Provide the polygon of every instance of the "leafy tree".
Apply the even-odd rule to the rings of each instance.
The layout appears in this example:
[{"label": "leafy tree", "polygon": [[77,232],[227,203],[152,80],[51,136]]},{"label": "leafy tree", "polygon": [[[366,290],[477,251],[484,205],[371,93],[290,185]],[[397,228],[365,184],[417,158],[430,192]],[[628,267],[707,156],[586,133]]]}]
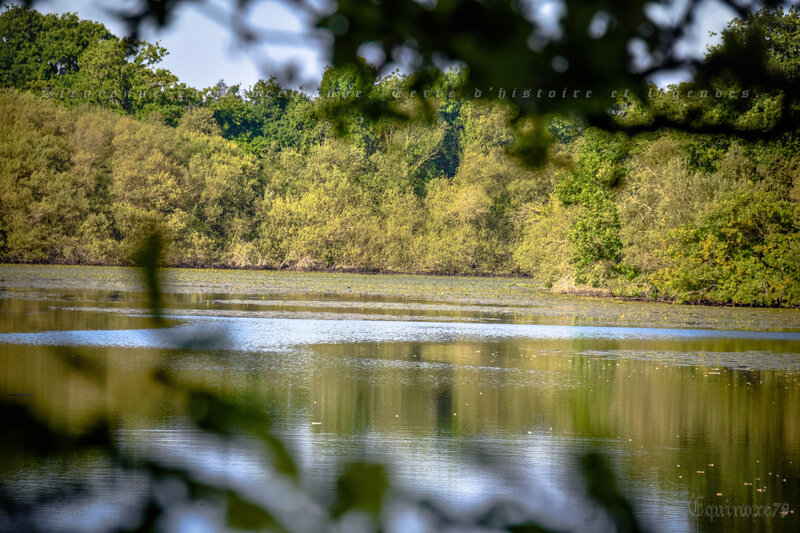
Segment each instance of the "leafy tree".
[{"label": "leafy tree", "polygon": [[169,123],[174,125],[185,108],[202,102],[200,92],[180,83],[168,70],[156,68],[167,52],[163,47],[145,42],[117,38],[99,23],[79,20],[75,14],[46,15],[18,6],[11,6],[0,15],[0,64],[3,72],[0,86],[41,90],[44,95],[62,100],[67,104],[96,103],[142,118],[155,111]]},{"label": "leafy tree", "polygon": [[321,142],[324,135],[322,126],[315,116],[309,98],[300,92],[280,87],[274,79],[260,80],[250,89],[242,91],[238,85],[229,87],[222,81],[208,91],[209,105],[224,137],[234,141],[247,151],[255,155],[260,155],[266,150],[279,150],[289,148],[307,148],[312,144]]},{"label": "leafy tree", "polygon": [[15,87],[21,89],[37,89],[56,78],[76,73],[79,69],[79,59],[82,53],[93,44],[117,39],[101,24],[90,21],[82,21],[73,13],[61,15],[45,14],[16,5],[11,5],[0,16],[0,87]]},{"label": "leafy tree", "polygon": [[570,237],[574,247],[573,262],[576,268],[576,282],[589,283],[596,286],[614,273],[620,271],[622,244],[619,234],[620,223],[613,190],[624,175],[623,162],[626,155],[625,139],[618,134],[613,135],[591,128],[576,144],[577,154],[575,171],[557,184],[556,191],[559,199],[566,205],[580,206],[573,219]]},{"label": "leafy tree", "polygon": [[[752,305],[797,305],[798,297],[790,288],[797,280],[795,221],[798,199],[796,131],[754,140],[734,132],[729,135],[668,130],[631,137],[593,127],[581,114],[532,117],[509,97],[488,99],[458,96],[468,71],[421,71],[408,77],[394,72],[382,78],[365,62],[327,70],[318,97],[283,88],[272,78],[245,90],[220,83],[186,100],[179,97],[180,82],[156,67],[166,52],[161,47],[109,37],[89,42],[77,56],[77,69],[35,83],[86,92],[96,79],[109,97],[81,103],[78,98],[40,98],[11,90],[2,94],[4,109],[0,230],[0,255],[4,260],[127,264],[131,260],[140,228],[160,225],[168,249],[163,261],[169,265],[318,268],[465,273],[526,273],[562,290],[583,290],[587,284],[613,294]],[[717,127],[738,119],[747,127],[773,124],[784,99],[779,91],[731,101],[710,92],[689,97],[690,84],[651,90],[645,100],[633,93],[618,95],[610,112],[621,127],[646,130],[658,116]],[[714,59],[739,39],[753,39],[748,24],[759,26],[774,39],[772,71],[791,77],[789,39],[799,15],[793,11],[764,13],[730,27],[728,41],[708,53]],[[522,149],[539,150],[545,165],[531,169],[509,154]],[[719,90],[742,89],[722,74],[712,81]],[[6,22],[22,20],[28,11],[15,8],[1,15]],[[537,134],[551,144],[545,151],[535,147]],[[58,29],[70,26],[59,18],[50,17]],[[157,87],[148,95],[136,88]]]},{"label": "leafy tree", "polygon": [[252,87],[245,94],[259,129],[253,133],[264,140],[265,147],[275,150],[290,148],[307,149],[310,145],[320,143],[324,136],[324,130],[322,125],[314,114],[311,100],[303,93],[281,87],[273,77],[268,80],[260,80]]}]

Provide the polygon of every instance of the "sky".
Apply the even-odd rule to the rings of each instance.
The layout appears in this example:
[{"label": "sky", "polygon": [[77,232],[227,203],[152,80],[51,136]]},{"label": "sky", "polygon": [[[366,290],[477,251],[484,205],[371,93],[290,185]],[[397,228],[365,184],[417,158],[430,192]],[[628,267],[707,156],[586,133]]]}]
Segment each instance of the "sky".
[{"label": "sky", "polygon": [[[207,4],[213,7],[213,11],[197,5],[185,4],[180,7],[172,23],[165,29],[145,28],[140,38],[150,42],[157,41],[170,52],[160,65],[175,74],[182,82],[197,88],[211,87],[222,79],[229,85],[239,84],[243,87],[249,87],[292,62],[299,67],[299,78],[309,86],[317,86],[326,64],[322,51],[310,45],[280,46],[276,44],[247,49],[240,46],[221,15],[231,11],[228,2],[213,0]],[[36,3],[34,7],[41,12],[54,13],[77,12],[80,17],[101,22],[113,33],[119,36],[125,35],[127,29],[114,16],[100,6],[114,6],[113,0],[44,0]],[[262,28],[291,33],[303,31],[303,19],[276,0],[256,2],[247,19]]]},{"label": "sky", "polygon": [[[259,79],[265,79],[291,63],[297,67],[299,81],[294,85],[314,89],[319,82],[326,64],[324,49],[309,40],[296,39],[290,44],[279,45],[273,44],[246,49],[240,46],[226,23],[226,13],[230,13],[230,3],[223,0],[208,0],[197,4],[185,4],[180,7],[171,25],[164,29],[144,28],[142,38],[151,42],[157,41],[170,52],[162,63],[163,67],[173,72],[182,82],[197,88],[211,87],[222,79],[229,85],[239,84],[243,88],[250,87]],[[292,10],[279,0],[256,0],[246,17],[249,25],[292,35],[300,34],[306,26],[302,14]],[[115,6],[114,0],[40,0],[34,7],[43,12],[56,13],[77,12],[81,18],[99,21],[117,35],[125,35],[125,27],[107,10],[99,6]],[[687,54],[701,56],[707,44],[714,44],[718,38],[709,37],[709,31],[719,32],[735,14],[718,0],[706,0],[701,7],[701,16],[691,32],[693,39],[681,44]],[[653,81],[662,86],[683,79],[685,74],[673,72],[658,76]],[[557,0],[534,0],[536,10],[545,13],[556,10]],[[653,17],[669,17],[671,13],[653,7]]]}]

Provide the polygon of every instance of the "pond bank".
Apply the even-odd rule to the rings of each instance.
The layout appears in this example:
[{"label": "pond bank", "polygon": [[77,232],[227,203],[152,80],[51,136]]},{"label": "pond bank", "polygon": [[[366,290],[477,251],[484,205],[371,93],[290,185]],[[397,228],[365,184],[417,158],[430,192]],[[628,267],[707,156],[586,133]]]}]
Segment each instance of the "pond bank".
[{"label": "pond bank", "polygon": [[[350,269],[306,268],[243,268],[227,265],[218,265],[213,267],[175,266],[164,267],[165,270],[255,272],[321,274],[349,274],[363,276],[383,276],[449,278],[463,279],[478,278],[509,280],[518,287],[556,295],[617,300],[622,301],[717,307],[740,307],[770,309],[800,309],[800,307],[743,305],[735,302],[718,302],[705,299],[684,302],[663,297],[632,296],[616,294],[610,288],[574,285],[569,283],[548,287],[531,277],[512,273],[485,273],[479,272],[467,274],[459,273],[385,271]],[[0,269],[4,267],[91,267],[114,268],[132,268],[134,267],[109,264],[90,264],[30,263],[0,263]]]},{"label": "pond bank", "polygon": [[[250,270],[178,269],[162,270],[162,288],[168,301],[207,301],[211,307],[218,295],[241,295],[248,306],[260,308],[266,305],[285,305],[286,301],[303,302],[307,306],[319,302],[339,301],[339,306],[355,308],[365,305],[391,307],[393,312],[418,313],[437,313],[444,318],[458,320],[470,318],[469,313],[515,323],[625,326],[629,327],[698,328],[767,331],[800,331],[800,309],[709,307],[556,294],[537,285],[528,278],[498,277],[459,277],[423,275],[334,273]],[[0,290],[16,292],[33,289],[69,291],[144,292],[138,270],[130,267],[63,266],[43,265],[0,265]]]}]

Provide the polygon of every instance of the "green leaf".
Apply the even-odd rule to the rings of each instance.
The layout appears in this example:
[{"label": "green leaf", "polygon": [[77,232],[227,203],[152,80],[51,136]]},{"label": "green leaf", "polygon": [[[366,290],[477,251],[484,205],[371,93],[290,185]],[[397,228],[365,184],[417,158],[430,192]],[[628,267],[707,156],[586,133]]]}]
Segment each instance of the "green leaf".
[{"label": "green leaf", "polygon": [[360,462],[349,464],[337,483],[337,499],[332,510],[334,516],[340,516],[348,511],[356,509],[365,511],[375,516],[380,513],[383,498],[388,488],[389,484],[387,473],[381,465]]}]

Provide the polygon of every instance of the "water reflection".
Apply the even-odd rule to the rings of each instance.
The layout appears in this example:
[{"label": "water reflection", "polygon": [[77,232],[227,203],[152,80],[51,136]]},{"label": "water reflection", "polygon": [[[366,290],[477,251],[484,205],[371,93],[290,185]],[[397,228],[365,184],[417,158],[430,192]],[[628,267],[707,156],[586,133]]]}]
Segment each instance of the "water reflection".
[{"label": "water reflection", "polygon": [[[368,317],[358,319],[335,299],[329,308],[317,302],[300,311],[294,298],[288,316],[218,316],[230,312],[273,312],[203,298],[169,299],[171,315],[178,325],[161,330],[144,329],[143,301],[138,293],[121,291],[107,302],[108,292],[87,292],[84,297],[44,290],[1,300],[0,393],[31,406],[59,427],[73,430],[89,424],[98,413],[115,422],[119,440],[135,455],[156,455],[231,483],[243,483],[256,492],[278,491],[268,463],[252,442],[216,442],[186,423],[183,401],[151,376],[156,364],[229,397],[239,397],[273,414],[304,469],[304,483],[324,499],[330,492],[341,459],[366,456],[389,465],[403,492],[444,498],[456,517],[492,498],[511,499],[560,519],[560,525],[582,532],[588,512],[575,471],[573,459],[578,451],[598,447],[612,458],[627,490],[654,531],[797,530],[799,517],[700,520],[689,512],[691,498],[700,494],[706,503],[761,505],[788,502],[795,512],[800,494],[800,333],[785,331],[656,328],[649,324],[598,326],[493,323],[474,308],[468,322],[444,322],[441,315],[405,322],[370,309],[408,312],[406,301],[390,307],[364,305]],[[67,521],[82,530],[103,529],[129,493],[146,490],[142,480],[125,479],[98,458],[86,457],[68,463],[32,465],[5,462],[2,472],[22,493],[80,477],[94,488],[78,500],[41,508],[46,523],[56,529]],[[73,345],[95,365],[103,380],[89,381],[76,372],[58,347]],[[217,342],[215,350],[185,347],[199,331]],[[312,504],[301,517],[313,525]]]},{"label": "water reflection", "polygon": [[[699,357],[705,352],[714,364],[725,364],[714,353],[733,358],[729,364],[748,367],[753,355],[759,356],[755,362],[756,367],[797,367],[800,360],[800,332],[694,330],[652,328],[466,323],[365,320],[235,318],[207,316],[174,316],[183,324],[167,329],[155,329],[55,331],[0,334],[0,343],[60,346],[111,346],[153,348],[185,347],[193,339],[202,340],[196,344],[237,351],[255,351],[272,350],[312,344],[385,343],[413,340],[422,343],[482,342],[521,339],[543,342],[544,349],[565,349],[569,351],[608,353],[626,353],[634,357],[661,358],[672,364],[693,364],[705,361],[686,356],[693,353]],[[142,318],[134,314],[131,320]],[[762,357],[768,352],[772,357]]]}]

